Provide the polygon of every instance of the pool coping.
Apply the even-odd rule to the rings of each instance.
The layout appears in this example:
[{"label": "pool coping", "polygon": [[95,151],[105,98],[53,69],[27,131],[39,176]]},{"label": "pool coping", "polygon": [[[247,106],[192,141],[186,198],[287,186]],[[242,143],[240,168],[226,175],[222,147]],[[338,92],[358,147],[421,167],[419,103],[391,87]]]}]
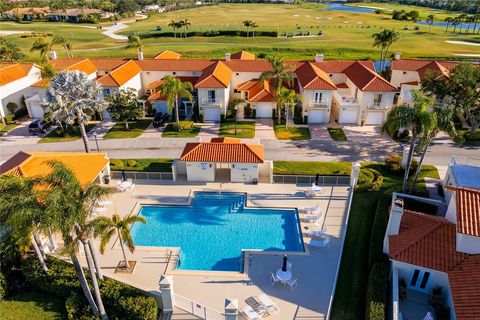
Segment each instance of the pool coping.
[{"label": "pool coping", "polygon": [[[176,265],[170,261],[171,254],[167,261],[164,274],[169,275],[204,276],[211,276],[249,278],[248,274],[250,265],[250,259],[252,255],[271,255],[278,256],[282,255],[299,256],[305,256],[310,255],[310,251],[306,241],[307,238],[303,235],[302,222],[300,215],[299,209],[295,207],[265,207],[248,205],[249,201],[248,192],[229,192],[227,191],[223,193],[233,193],[245,195],[245,207],[252,209],[276,209],[295,210],[298,223],[298,228],[303,246],[303,252],[297,251],[266,251],[259,249],[241,249],[244,258],[243,272],[237,271],[193,270],[184,270],[176,269]],[[148,200],[137,201],[128,216],[140,214],[141,205],[149,206],[155,205],[164,206],[176,206],[183,207],[192,205],[192,201],[196,193],[217,193],[209,191],[194,191],[190,190],[185,203],[174,203],[162,201]],[[135,246],[136,250],[165,251],[169,250],[173,251],[176,250],[180,255],[181,247],[138,246]],[[119,239],[117,238],[111,248],[113,250],[121,250],[121,246],[117,243]]]}]

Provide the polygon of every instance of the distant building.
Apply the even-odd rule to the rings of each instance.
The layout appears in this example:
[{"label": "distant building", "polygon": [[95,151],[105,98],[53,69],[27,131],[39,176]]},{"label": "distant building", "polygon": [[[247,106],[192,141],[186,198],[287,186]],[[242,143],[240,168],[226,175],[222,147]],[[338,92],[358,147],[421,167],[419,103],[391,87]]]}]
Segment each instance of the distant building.
[{"label": "distant building", "polygon": [[142,8],[142,12],[153,12],[160,13],[165,12],[166,8],[158,5],[147,5]]},{"label": "distant building", "polygon": [[29,21],[35,19],[41,19],[46,17],[51,11],[48,7],[26,7],[24,8],[14,8],[10,10],[4,12],[3,15],[5,19],[14,20],[19,19],[25,21]]},{"label": "distant building", "polygon": [[82,15],[98,15],[100,19],[107,19],[115,15],[112,13],[97,9],[79,8],[73,8],[75,9],[70,9],[56,10],[50,13],[49,16],[50,20],[55,21],[63,21],[79,23]]}]

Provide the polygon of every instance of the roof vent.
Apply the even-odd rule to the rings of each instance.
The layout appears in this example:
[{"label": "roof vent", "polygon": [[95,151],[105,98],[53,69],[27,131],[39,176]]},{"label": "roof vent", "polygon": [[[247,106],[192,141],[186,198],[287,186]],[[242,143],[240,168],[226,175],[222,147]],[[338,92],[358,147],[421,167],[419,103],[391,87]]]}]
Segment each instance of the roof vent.
[{"label": "roof vent", "polygon": [[143,52],[142,51],[138,51],[138,60],[143,60],[144,59],[143,54]]},{"label": "roof vent", "polygon": [[395,60],[400,60],[401,56],[401,52],[397,51],[395,54]]},{"label": "roof vent", "polygon": [[231,54],[230,53],[226,53],[225,58],[226,61],[230,61],[231,57]]},{"label": "roof vent", "polygon": [[324,54],[316,54],[315,57],[315,62],[319,63],[322,62],[323,62],[324,58]]},{"label": "roof vent", "polygon": [[56,51],[52,50],[51,52],[50,50],[50,58],[51,60],[55,60],[57,59],[57,55]]}]

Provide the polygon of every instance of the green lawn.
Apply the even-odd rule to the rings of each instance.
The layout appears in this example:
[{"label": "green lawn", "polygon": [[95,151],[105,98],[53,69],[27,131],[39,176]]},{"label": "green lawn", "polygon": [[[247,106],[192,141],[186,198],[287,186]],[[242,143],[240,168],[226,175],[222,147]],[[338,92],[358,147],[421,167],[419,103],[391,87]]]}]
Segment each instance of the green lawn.
[{"label": "green lawn", "polygon": [[0,303],[0,319],[5,320],[49,320],[66,319],[66,313],[63,300],[45,293],[29,292],[31,293],[22,293],[11,297]]},{"label": "green lawn", "polygon": [[142,119],[134,121],[128,121],[129,129],[127,132],[125,129],[125,122],[118,122],[105,134],[104,139],[118,139],[131,138],[135,138],[141,135],[150,124],[152,119]]},{"label": "green lawn", "polygon": [[[75,141],[81,138],[79,126],[75,126],[73,127],[69,127],[69,128],[64,136],[63,131],[59,128],[58,128],[53,131],[45,137],[41,138],[38,142],[39,143],[49,143],[64,142]],[[88,124],[85,126],[86,132],[87,132],[91,130],[92,128],[96,126],[96,124]]]},{"label": "green lawn", "polygon": [[17,124],[10,124],[6,125],[0,124],[0,136],[2,136],[6,134],[10,131],[17,127]]},{"label": "green lawn", "polygon": [[349,175],[351,170],[351,162],[325,162],[303,161],[274,161],[274,174],[287,175],[291,174],[304,175],[315,175],[318,173],[321,175],[336,175],[340,174],[345,175]]},{"label": "green lawn", "polygon": [[196,137],[198,134],[201,128],[200,126],[194,126],[188,129],[185,129],[181,131],[174,130],[173,123],[169,123],[165,128],[164,132],[162,133],[162,137],[173,138],[183,138]]},{"label": "green lawn", "polygon": [[[134,171],[157,172],[171,172],[171,166],[173,162],[173,159],[165,158],[149,158],[147,159],[111,159],[111,169],[114,171],[121,171],[122,169],[126,171]],[[119,160],[123,162],[123,167],[118,167],[113,164],[117,161],[115,160]],[[134,160],[137,164],[134,166],[128,166],[128,160]]]},{"label": "green lawn", "polygon": [[[480,146],[480,130],[477,131],[475,135],[473,135],[470,133],[472,132],[468,129],[457,129],[457,131],[458,135],[463,136],[465,139],[465,143],[464,141],[463,145],[468,146]],[[471,139],[472,135],[474,139]]]},{"label": "green lawn", "polygon": [[308,140],[311,138],[310,133],[308,127],[291,127],[285,128],[285,124],[284,123],[280,124],[275,123],[274,125],[274,129],[275,133],[277,139],[282,140]]},{"label": "green lawn", "polygon": [[332,139],[336,141],[347,141],[347,137],[344,132],[342,128],[335,128],[329,127],[327,129]]},{"label": "green lawn", "polygon": [[236,126],[237,128],[237,134],[235,134],[235,121],[230,121],[228,122],[221,122],[220,128],[219,135],[223,137],[247,138],[255,138],[255,123],[247,121],[238,121]]}]

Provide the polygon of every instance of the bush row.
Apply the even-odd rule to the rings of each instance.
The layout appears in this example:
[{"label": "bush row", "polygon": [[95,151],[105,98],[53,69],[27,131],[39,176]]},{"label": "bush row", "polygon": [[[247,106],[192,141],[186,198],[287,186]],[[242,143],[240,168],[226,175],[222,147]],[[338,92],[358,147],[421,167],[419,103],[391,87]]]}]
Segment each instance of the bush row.
[{"label": "bush row", "polygon": [[367,289],[365,320],[382,320],[386,319],[387,292],[388,286],[388,276],[389,274],[388,265],[384,263],[375,263],[371,268],[368,280]]},{"label": "bush row", "polygon": [[389,216],[388,211],[390,203],[390,196],[382,194],[379,198],[376,209],[373,223],[370,243],[369,254],[369,267],[371,267],[376,263],[387,263],[387,258],[383,251],[383,241],[385,234],[388,222]]},{"label": "bush row", "polygon": [[0,301],[2,301],[8,294],[8,284],[5,275],[0,270]]},{"label": "bush row", "polygon": [[122,159],[110,159],[110,165],[112,170],[121,170],[125,168],[125,166],[131,168],[133,168],[137,166],[137,161],[133,159],[127,160],[125,161],[127,162],[120,160]]},{"label": "bush row", "polygon": [[180,131],[192,128],[194,126],[194,122],[192,121],[179,121],[179,123],[173,123],[173,129],[176,131]]},{"label": "bush row", "polygon": [[[74,319],[82,318],[75,314],[82,314],[89,309],[85,300],[82,300],[83,294],[73,266],[66,262],[52,257],[48,257],[47,264],[49,268],[48,272],[44,272],[35,257],[31,256],[22,262],[22,269],[28,283],[37,288],[65,299],[67,303],[66,308]],[[136,320],[157,320],[157,305],[154,298],[145,296],[141,291],[115,280],[108,279],[99,282],[101,294],[107,312],[111,319]],[[90,314],[87,318],[91,319]]]},{"label": "bush row", "polygon": [[[369,168],[362,168],[360,172],[358,184],[355,187],[355,191],[358,192],[375,191],[379,191],[382,185],[384,177],[377,170]],[[363,184],[362,182],[360,179],[363,179]],[[373,175],[373,180],[372,178]]]},{"label": "bush row", "polygon": [[[405,170],[401,165],[402,160],[402,156],[395,154],[394,154],[387,156],[385,159],[385,163],[389,172],[396,175],[400,175],[400,176],[404,175]],[[410,170],[409,175],[413,175],[415,172],[418,166],[418,162],[417,161],[413,159],[412,161]]]},{"label": "bush row", "polygon": [[[177,32],[177,36],[195,37],[196,36],[205,37],[228,36],[247,37],[247,31],[231,30],[218,30],[216,31],[207,31],[203,32],[199,31],[192,31],[185,33]],[[170,37],[174,37],[176,33],[172,32],[163,32],[151,31],[153,32],[142,33],[138,34],[141,39],[151,38]],[[278,37],[278,31],[256,31],[254,36],[273,37]],[[252,34],[252,32],[249,32],[250,37]]]}]

